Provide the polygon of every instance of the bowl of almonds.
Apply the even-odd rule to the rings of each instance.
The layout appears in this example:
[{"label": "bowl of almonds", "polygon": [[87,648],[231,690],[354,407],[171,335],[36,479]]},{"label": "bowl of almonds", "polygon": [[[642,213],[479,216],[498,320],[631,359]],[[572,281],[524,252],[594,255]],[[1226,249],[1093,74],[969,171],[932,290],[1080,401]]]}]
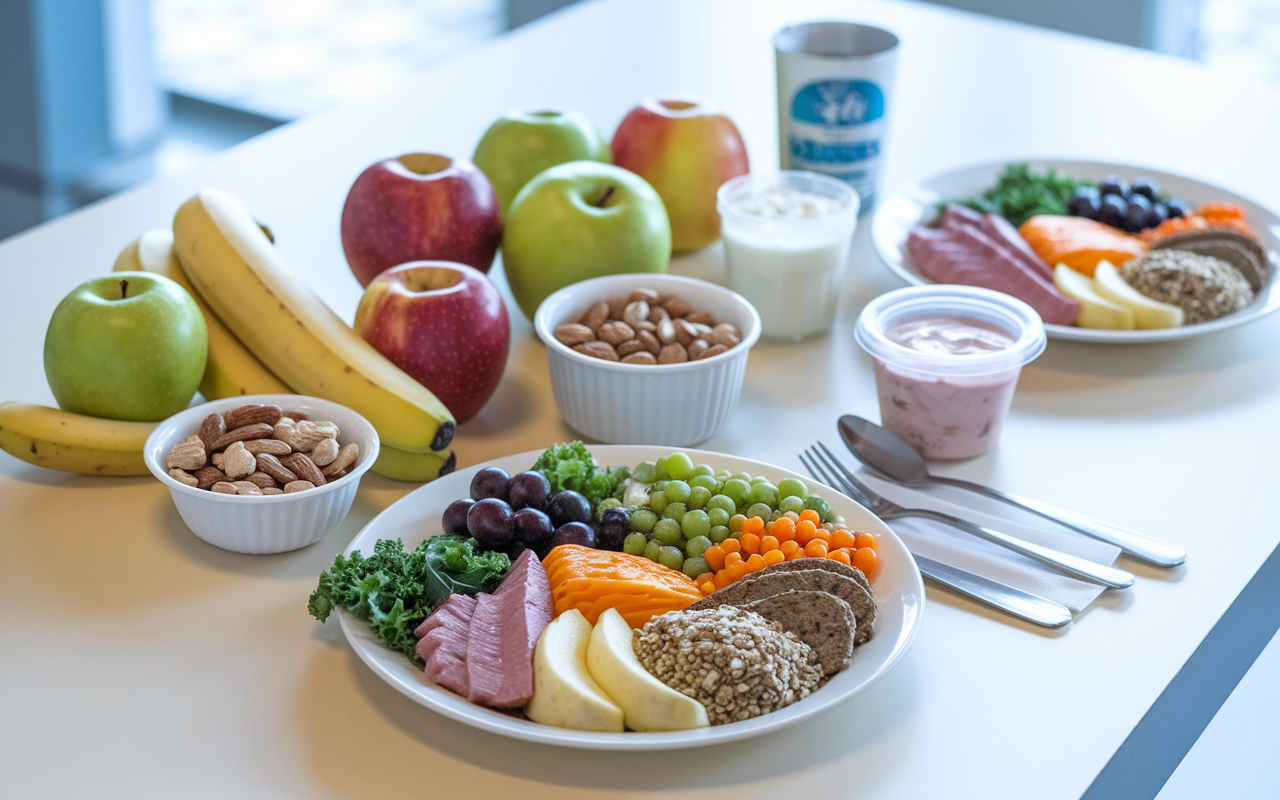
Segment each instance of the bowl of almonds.
[{"label": "bowl of almonds", "polygon": [[361,476],[372,466],[380,448],[377,432],[365,418],[344,406],[314,397],[284,394],[231,397],[189,408],[160,423],[145,442],[144,459],[150,471],[167,486],[183,520],[198,537],[218,547],[241,553],[276,553],[297,549],[318,541],[341,524],[352,504]]},{"label": "bowl of almonds", "polygon": [[737,406],[749,351],[760,336],[760,318],[754,307],[739,294],[710,282],[667,274],[633,273],[598,277],[567,286],[545,299],[534,315],[534,329],[547,347],[553,390],[558,409],[568,424],[581,434],[604,443],[686,446],[702,442],[720,429]]}]

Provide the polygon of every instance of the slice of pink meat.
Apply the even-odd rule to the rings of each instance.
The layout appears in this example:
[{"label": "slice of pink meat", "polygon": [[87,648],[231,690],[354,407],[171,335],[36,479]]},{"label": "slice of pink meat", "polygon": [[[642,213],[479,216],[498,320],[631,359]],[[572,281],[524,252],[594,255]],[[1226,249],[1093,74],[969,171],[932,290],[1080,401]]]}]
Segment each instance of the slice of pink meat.
[{"label": "slice of pink meat", "polygon": [[468,695],[470,682],[467,662],[468,638],[471,618],[478,603],[476,598],[456,594],[451,596],[428,617],[415,633],[421,632],[422,636],[415,649],[425,663],[424,672],[428,679],[463,696]]},{"label": "slice of pink meat", "polygon": [[987,214],[982,217],[981,228],[987,235],[1005,247],[1008,253],[1027,266],[1040,273],[1051,284],[1053,280],[1052,267],[1034,251],[1026,240],[1008,220],[1001,216],[993,214]]},{"label": "slice of pink meat", "polygon": [[527,703],[533,692],[533,655],[538,639],[554,614],[548,578],[544,568],[533,552],[526,550],[517,560],[499,588],[492,596],[480,594],[469,626],[466,657],[469,676],[468,700],[498,708],[520,707]]},{"label": "slice of pink meat", "polygon": [[917,226],[909,235],[907,248],[914,262],[925,276],[937,282],[976,286],[1006,293],[1031,305],[1046,323],[1071,325],[1079,310],[1079,304],[1061,293],[1037,271],[1018,260],[1006,248],[971,224],[954,224],[935,229]]}]

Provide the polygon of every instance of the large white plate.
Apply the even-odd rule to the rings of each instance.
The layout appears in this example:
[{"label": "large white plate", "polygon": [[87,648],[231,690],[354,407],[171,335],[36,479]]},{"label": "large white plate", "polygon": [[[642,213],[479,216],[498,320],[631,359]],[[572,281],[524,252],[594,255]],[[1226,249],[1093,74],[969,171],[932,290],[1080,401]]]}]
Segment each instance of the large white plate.
[{"label": "large white plate", "polygon": [[[1236,313],[1214,321],[1175,328],[1132,331],[1111,331],[1050,324],[1045,325],[1048,336],[1056,339],[1109,343],[1142,343],[1183,339],[1241,325],[1258,319],[1280,308],[1280,283],[1276,279],[1278,267],[1276,249],[1280,247],[1280,217],[1263,206],[1226,190],[1185,177],[1137,166],[1102,162],[1067,160],[1038,160],[1029,162],[1034,171],[1041,172],[1053,168],[1070,177],[1099,180],[1112,173],[1129,180],[1139,176],[1148,176],[1159,180],[1163,192],[1179,197],[1194,207],[1207,202],[1227,202],[1241,205],[1246,209],[1249,223],[1260,235],[1270,261],[1266,283],[1250,305]],[[940,201],[973,197],[991,187],[1008,162],[993,162],[947,172],[896,191],[879,206],[872,219],[872,237],[878,255],[892,271],[908,283],[922,285],[934,283],[921,274],[906,249],[908,234],[913,227],[934,218],[936,205]]]},{"label": "large white plate", "polygon": [[[658,750],[708,745],[746,738],[785,728],[851,699],[879,680],[905,653],[919,628],[925,596],[920,574],[907,548],[882,521],[852,500],[808,478],[759,462],[721,454],[685,449],[696,462],[735,472],[744,471],[778,481],[786,477],[801,478],[829,501],[832,511],[843,516],[850,527],[880,535],[879,553],[884,563],[872,586],[879,608],[874,637],[856,650],[850,666],[809,697],[786,708],[751,720],[689,731],[657,733],[604,733],[555,728],[520,719],[474,704],[432,682],[402,654],[380,646],[364,622],[339,609],[339,619],[348,641],[365,664],[402,694],[436,712],[481,729],[519,739],[548,744],[600,750]],[[531,451],[468,468],[434,481],[404,497],[372,520],[350,543],[347,554],[357,550],[370,553],[376,540],[401,538],[408,549],[443,531],[440,522],[444,509],[452,500],[468,496],[471,477],[481,468],[498,465],[513,474],[530,468],[541,451]],[[631,466],[669,454],[671,448],[602,445],[589,448],[600,465]]]}]

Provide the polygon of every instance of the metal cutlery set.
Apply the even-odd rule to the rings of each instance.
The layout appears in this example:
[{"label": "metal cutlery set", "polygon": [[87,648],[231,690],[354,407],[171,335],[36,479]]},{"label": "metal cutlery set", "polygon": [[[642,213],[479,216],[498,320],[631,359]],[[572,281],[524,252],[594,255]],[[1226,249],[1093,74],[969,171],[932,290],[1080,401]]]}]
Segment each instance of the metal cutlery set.
[{"label": "metal cutlery set", "polygon": [[[878,478],[904,486],[943,485],[970,491],[1020,509],[1077,533],[1115,545],[1127,554],[1155,566],[1170,568],[1185,562],[1187,553],[1166,543],[1057,508],[966,481],[929,475],[923,457],[896,435],[861,418],[847,414],[839,420],[840,434],[851,452]],[[914,517],[935,521],[979,537],[1044,564],[1064,574],[1110,588],[1126,588],[1134,582],[1133,574],[1024,540],[1000,531],[930,509],[903,507],[884,498],[850,472],[821,441],[798,456],[812,476],[840,490],[885,520]],[[1072,621],[1071,611],[1064,605],[932,559],[912,553],[923,575],[968,596],[1031,623],[1058,628]]]}]

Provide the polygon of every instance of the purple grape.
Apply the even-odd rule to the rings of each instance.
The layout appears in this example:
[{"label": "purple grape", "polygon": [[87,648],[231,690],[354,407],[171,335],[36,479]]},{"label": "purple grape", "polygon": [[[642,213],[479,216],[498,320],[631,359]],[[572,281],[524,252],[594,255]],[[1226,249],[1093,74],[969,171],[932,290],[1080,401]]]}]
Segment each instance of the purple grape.
[{"label": "purple grape", "polygon": [[630,514],[623,508],[615,507],[604,510],[600,516],[598,539],[600,548],[612,551],[621,551],[626,537],[631,531]]},{"label": "purple grape", "polygon": [[1129,205],[1125,212],[1124,223],[1125,230],[1131,233],[1135,233],[1143,229],[1146,225],[1148,215],[1151,209],[1151,203],[1144,195],[1134,194],[1129,200]]},{"label": "purple grape", "polygon": [[443,513],[442,522],[444,533],[449,534],[468,534],[467,515],[475,501],[469,498],[463,498],[452,502]]},{"label": "purple grape", "polygon": [[597,548],[597,538],[595,532],[591,526],[583,522],[573,521],[564,524],[557,528],[551,537],[550,544],[551,548],[566,544],[580,545],[586,547]]},{"label": "purple grape", "polygon": [[539,546],[549,541],[554,531],[554,526],[549,516],[540,510],[533,508],[525,508],[515,511],[513,517],[513,528],[515,542],[537,550]]},{"label": "purple grape", "polygon": [[1181,218],[1190,216],[1193,213],[1191,207],[1184,201],[1178,198],[1170,198],[1164,202],[1167,209],[1169,218]]},{"label": "purple grape", "polygon": [[528,471],[517,474],[511,478],[508,487],[508,500],[514,509],[533,508],[540,510],[546,509],[550,493],[550,483],[542,473],[534,471]]},{"label": "purple grape", "polygon": [[1168,208],[1160,202],[1152,204],[1151,209],[1148,213],[1146,224],[1146,228],[1156,227],[1167,219],[1169,215]]},{"label": "purple grape", "polygon": [[485,498],[475,502],[467,513],[467,527],[470,535],[474,537],[481,548],[485,550],[498,550],[506,548],[512,541],[514,533],[512,508],[505,501],[497,498]]},{"label": "purple grape", "polygon": [[1160,189],[1160,184],[1156,179],[1144,176],[1135,178],[1132,182],[1131,189],[1132,194],[1146,197],[1151,202],[1155,202],[1158,197]]},{"label": "purple grape", "polygon": [[1077,188],[1067,204],[1068,211],[1071,215],[1085,217],[1091,219],[1096,219],[1101,203],[1101,196],[1097,188],[1093,186],[1082,186]]},{"label": "purple grape", "polygon": [[1101,206],[1098,214],[1097,221],[1119,228],[1123,227],[1126,213],[1128,209],[1128,202],[1121,196],[1114,194],[1107,194],[1103,197]]},{"label": "purple grape", "polygon": [[506,470],[496,467],[490,467],[481,470],[475,474],[470,485],[470,496],[476,500],[495,498],[506,501],[508,496],[508,485],[510,477]]},{"label": "purple grape", "polygon": [[547,511],[553,522],[558,527],[570,522],[590,523],[591,519],[591,509],[590,502],[581,494],[572,490],[565,490],[551,497],[548,503]]},{"label": "purple grape", "polygon": [[1099,186],[1100,191],[1102,195],[1116,195],[1127,199],[1131,191],[1130,187],[1127,181],[1120,177],[1115,175],[1107,175]]}]

